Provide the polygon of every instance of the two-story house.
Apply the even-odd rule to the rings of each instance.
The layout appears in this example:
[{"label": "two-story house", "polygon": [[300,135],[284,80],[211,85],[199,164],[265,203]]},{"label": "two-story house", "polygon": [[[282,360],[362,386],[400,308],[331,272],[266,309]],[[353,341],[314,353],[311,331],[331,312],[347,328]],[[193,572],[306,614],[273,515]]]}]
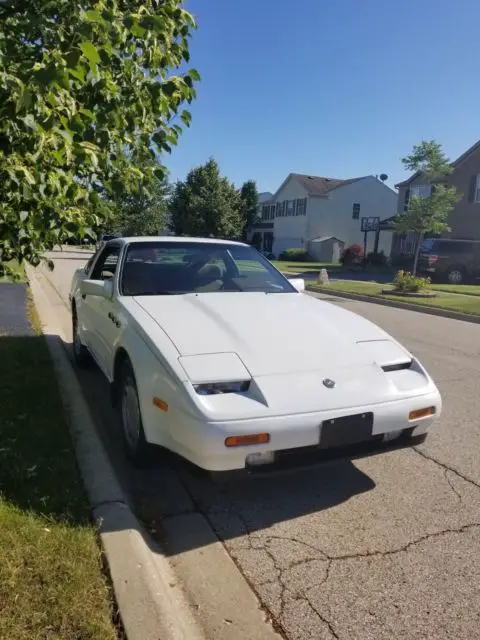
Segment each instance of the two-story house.
[{"label": "two-story house", "polygon": [[[364,235],[361,229],[361,221],[362,217],[377,218],[381,221],[392,216],[396,209],[397,194],[374,176],[367,176],[345,180],[291,173],[287,177],[273,196],[262,204],[259,225],[255,226],[253,233],[262,234],[262,241],[267,236],[269,247],[262,245],[261,248],[271,251],[278,257],[285,249],[300,248],[307,250],[313,258],[327,261],[337,259],[342,248],[352,244],[364,245]],[[380,232],[377,241],[379,250],[383,250],[388,256],[392,243],[392,235],[390,231]],[[369,233],[367,251],[373,250],[375,242],[375,233]]]},{"label": "two-story house", "polygon": [[[459,239],[473,239],[480,240],[480,141],[478,141],[453,162],[451,163],[452,173],[441,181],[447,185],[456,187],[461,197],[449,217],[450,232],[445,232],[444,236]],[[406,180],[396,185],[398,192],[397,212],[407,211],[410,197],[414,195],[428,196],[433,186],[428,184],[420,172],[416,172]],[[391,253],[393,259],[412,255],[414,250],[414,240],[412,234],[394,234]]]}]

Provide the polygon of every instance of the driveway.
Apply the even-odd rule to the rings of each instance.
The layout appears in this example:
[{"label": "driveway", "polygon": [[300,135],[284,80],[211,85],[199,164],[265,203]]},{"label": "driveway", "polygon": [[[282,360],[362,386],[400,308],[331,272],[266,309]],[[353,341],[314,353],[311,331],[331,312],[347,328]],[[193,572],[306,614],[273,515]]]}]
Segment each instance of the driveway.
[{"label": "driveway", "polygon": [[[321,296],[360,314],[382,326],[421,359],[438,383],[444,399],[444,414],[425,443],[415,449],[399,449],[349,460],[333,461],[308,469],[254,479],[218,482],[169,456],[147,471],[132,470],[123,456],[115,418],[107,404],[108,388],[96,368],[81,373],[80,380],[96,422],[124,484],[138,508],[168,550],[183,544],[201,549],[202,541],[191,534],[182,544],[172,538],[170,523],[183,514],[203,513],[285,637],[291,640],[373,640],[392,639],[471,640],[480,637],[480,395],[480,325],[360,302]],[[86,263],[85,253],[65,251],[52,254],[56,267],[50,277],[65,300],[73,269]]]}]

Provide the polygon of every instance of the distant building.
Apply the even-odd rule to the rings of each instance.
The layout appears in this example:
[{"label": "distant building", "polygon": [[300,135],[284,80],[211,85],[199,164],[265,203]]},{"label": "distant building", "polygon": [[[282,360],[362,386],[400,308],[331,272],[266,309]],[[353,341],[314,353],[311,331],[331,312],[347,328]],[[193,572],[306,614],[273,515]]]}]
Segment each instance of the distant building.
[{"label": "distant building", "polygon": [[[397,193],[372,175],[344,180],[300,174],[290,173],[274,195],[266,194],[259,206],[259,220],[251,230],[250,241],[257,247],[273,254],[277,257],[286,249],[301,248],[317,256],[321,255],[326,262],[337,259],[339,252],[346,246],[357,244],[363,245],[364,235],[361,229],[361,217],[378,217],[382,221],[394,215],[397,201]],[[392,242],[392,230],[379,231],[378,248],[389,255]],[[367,251],[373,250],[375,241],[375,233],[369,233]]]}]

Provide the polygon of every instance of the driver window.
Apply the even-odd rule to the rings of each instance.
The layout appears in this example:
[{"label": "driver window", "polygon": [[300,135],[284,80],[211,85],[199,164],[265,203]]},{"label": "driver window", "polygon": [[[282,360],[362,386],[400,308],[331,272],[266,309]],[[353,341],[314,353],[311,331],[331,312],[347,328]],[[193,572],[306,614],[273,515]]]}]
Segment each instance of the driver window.
[{"label": "driver window", "polygon": [[120,252],[120,247],[107,247],[100,256],[91,275],[91,279],[98,280],[104,280],[113,279],[117,268]]}]

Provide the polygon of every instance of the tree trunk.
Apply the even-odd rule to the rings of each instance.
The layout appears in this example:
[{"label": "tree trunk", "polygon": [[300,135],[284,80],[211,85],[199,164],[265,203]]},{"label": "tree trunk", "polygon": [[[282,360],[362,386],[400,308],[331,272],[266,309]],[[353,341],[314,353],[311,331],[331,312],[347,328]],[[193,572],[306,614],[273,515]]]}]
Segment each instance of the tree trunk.
[{"label": "tree trunk", "polygon": [[414,260],[412,272],[414,276],[416,276],[419,254],[421,243],[423,236],[423,234],[417,234],[416,237],[415,247]]}]

